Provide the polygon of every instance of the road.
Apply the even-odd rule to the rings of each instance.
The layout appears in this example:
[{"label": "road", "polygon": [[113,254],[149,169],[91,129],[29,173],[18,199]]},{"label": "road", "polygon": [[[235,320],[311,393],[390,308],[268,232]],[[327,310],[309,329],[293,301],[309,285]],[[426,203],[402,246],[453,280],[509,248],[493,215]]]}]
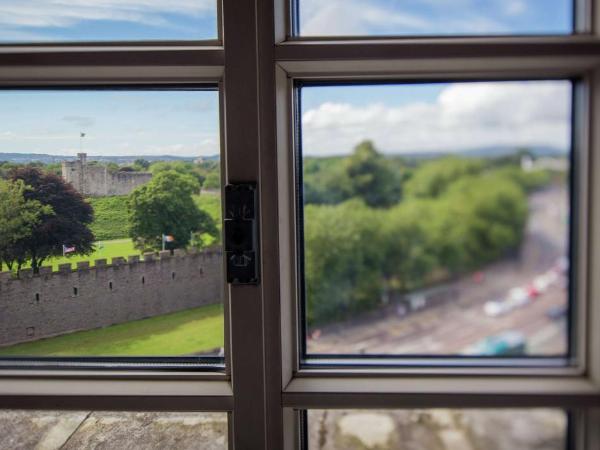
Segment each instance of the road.
[{"label": "road", "polygon": [[398,304],[392,304],[354,318],[348,321],[308,331],[307,353],[332,354],[372,354],[435,355],[464,354],[468,347],[487,337],[509,330],[517,330],[526,337],[528,354],[543,355],[563,355],[567,350],[566,319],[550,319],[546,313],[551,308],[567,304],[567,292],[565,279],[560,279],[545,292],[528,304],[499,317],[488,317],[483,309],[486,302],[506,297],[510,289],[530,284],[534,278],[552,269],[567,250],[567,232],[568,202],[566,186],[553,186],[529,196],[529,216],[523,244],[518,256],[488,266],[481,270],[480,280],[470,275],[446,285],[449,290],[454,290],[457,294],[454,300],[405,315],[399,314]]}]

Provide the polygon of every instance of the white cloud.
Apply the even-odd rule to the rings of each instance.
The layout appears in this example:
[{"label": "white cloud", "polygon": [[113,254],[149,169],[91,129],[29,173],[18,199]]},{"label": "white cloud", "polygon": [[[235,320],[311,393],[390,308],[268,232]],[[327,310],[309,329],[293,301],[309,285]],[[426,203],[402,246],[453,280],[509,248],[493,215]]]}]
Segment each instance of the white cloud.
[{"label": "white cloud", "polygon": [[513,16],[524,14],[527,9],[527,4],[522,0],[507,0],[505,3],[505,14]]},{"label": "white cloud", "polygon": [[570,85],[566,82],[500,82],[451,84],[443,90],[435,101],[430,103],[417,102],[399,106],[391,106],[381,103],[374,103],[363,107],[347,103],[324,102],[317,107],[303,113],[303,152],[313,155],[340,154],[348,153],[362,139],[372,139],[380,150],[391,153],[408,152],[448,152],[495,146],[551,146],[563,149],[568,149],[570,136]]},{"label": "white cloud", "polygon": [[12,26],[37,27],[63,27],[72,25],[85,20],[108,20],[132,22],[158,26],[165,26],[169,24],[162,14],[174,13],[197,16],[215,11],[215,0],[171,0],[167,1],[153,0],[12,0],[0,2],[0,25]]},{"label": "white cloud", "polygon": [[309,35],[362,35],[370,34],[372,28],[382,27],[386,29],[392,28],[415,30],[426,29],[431,26],[429,21],[420,17],[374,6],[351,0],[330,0],[326,2],[308,0],[302,2],[303,13],[302,34]]},{"label": "white cloud", "polygon": [[300,25],[302,34],[308,36],[380,35],[417,35],[438,34],[509,33],[512,27],[504,19],[526,13],[527,5],[521,0],[487,0],[484,10],[481,0],[420,0],[392,3],[373,0],[301,0],[301,18]]},{"label": "white cloud", "polygon": [[71,123],[81,128],[86,128],[94,126],[95,122],[95,119],[87,116],[69,115],[71,116],[65,116],[61,119],[66,122]]}]

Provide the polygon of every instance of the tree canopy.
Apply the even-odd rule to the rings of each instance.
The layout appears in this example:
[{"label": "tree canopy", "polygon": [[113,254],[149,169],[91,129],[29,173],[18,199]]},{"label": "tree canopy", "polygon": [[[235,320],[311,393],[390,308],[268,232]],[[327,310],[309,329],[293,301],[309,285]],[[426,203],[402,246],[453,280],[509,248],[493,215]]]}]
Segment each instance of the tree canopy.
[{"label": "tree canopy", "polygon": [[22,182],[28,188],[23,190],[23,196],[26,201],[36,201],[43,206],[47,206],[38,217],[36,224],[31,227],[30,233],[13,243],[13,256],[19,268],[26,261],[30,260],[32,269],[36,272],[47,257],[63,255],[63,245],[75,247],[77,254],[90,254],[93,250],[94,236],[89,227],[93,220],[93,209],[75,189],[55,174],[44,172],[36,168],[29,167],[17,169],[11,174],[11,182],[16,183]]},{"label": "tree canopy", "polygon": [[192,196],[199,188],[198,182],[193,176],[172,170],[165,170],[158,173],[146,184],[135,189],[130,195],[128,201],[128,211],[129,233],[139,250],[160,249],[162,246],[162,235],[173,235],[174,241],[166,245],[167,248],[185,248],[189,243],[193,233],[207,233],[216,235],[218,231],[214,222],[208,214],[197,207]]},{"label": "tree canopy", "polygon": [[0,263],[5,263],[11,270],[15,259],[15,243],[31,234],[33,228],[39,224],[43,215],[49,216],[53,214],[52,208],[48,205],[42,205],[38,200],[27,200],[24,195],[27,187],[23,181],[19,180],[12,182],[0,179]]}]

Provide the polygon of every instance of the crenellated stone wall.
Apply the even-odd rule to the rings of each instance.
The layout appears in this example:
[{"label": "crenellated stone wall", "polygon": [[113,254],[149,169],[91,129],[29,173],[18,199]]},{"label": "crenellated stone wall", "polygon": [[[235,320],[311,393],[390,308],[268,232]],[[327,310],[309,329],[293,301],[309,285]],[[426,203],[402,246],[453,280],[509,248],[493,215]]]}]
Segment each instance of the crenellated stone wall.
[{"label": "crenellated stone wall", "polygon": [[110,265],[103,259],[95,261],[95,266],[91,267],[88,262],[79,262],[75,270],[68,264],[62,264],[56,273],[50,268],[42,268],[39,275],[33,275],[30,270],[22,270],[18,279],[8,272],[0,273],[0,347],[81,330],[87,330],[131,321],[214,303],[222,302],[222,254],[220,249],[199,252],[187,252],[176,250],[172,257],[169,251],[160,252],[159,257],[151,253],[144,255],[143,261],[137,256],[113,258]]}]

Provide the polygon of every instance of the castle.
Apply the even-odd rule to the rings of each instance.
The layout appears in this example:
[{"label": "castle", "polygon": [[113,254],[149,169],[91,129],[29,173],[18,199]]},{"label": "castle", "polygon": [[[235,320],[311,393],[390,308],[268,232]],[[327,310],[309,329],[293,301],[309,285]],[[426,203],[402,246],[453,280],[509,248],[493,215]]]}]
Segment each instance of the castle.
[{"label": "castle", "polygon": [[78,153],[78,159],[74,161],[62,161],[62,176],[64,180],[72,184],[76,190],[86,197],[99,197],[106,196],[127,195],[137,187],[146,183],[152,178],[152,174],[148,172],[139,172],[111,171],[105,166],[97,166],[87,164],[87,153]]}]

